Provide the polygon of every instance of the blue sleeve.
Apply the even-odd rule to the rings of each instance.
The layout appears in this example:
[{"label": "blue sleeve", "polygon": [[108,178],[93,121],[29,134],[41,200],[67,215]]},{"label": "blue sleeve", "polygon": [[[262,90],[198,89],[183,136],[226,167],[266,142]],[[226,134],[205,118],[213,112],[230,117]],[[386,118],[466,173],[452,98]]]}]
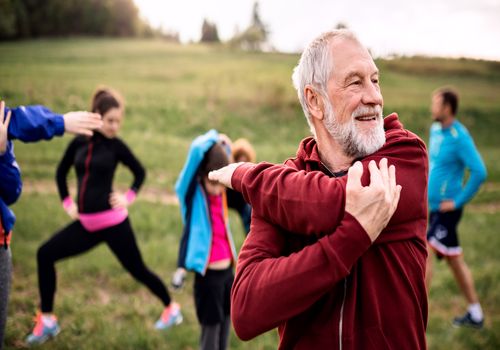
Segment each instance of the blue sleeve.
[{"label": "blue sleeve", "polygon": [[9,139],[18,139],[24,142],[35,142],[43,139],[47,140],[64,133],[64,120],[62,115],[56,114],[49,109],[40,105],[35,106],[22,106],[12,109],[6,108],[5,116],[9,110],[12,112],[8,132]]},{"label": "blue sleeve", "polygon": [[12,142],[8,141],[6,152],[2,155],[0,155],[0,197],[6,205],[10,205],[16,202],[20,195],[22,188],[21,175],[19,167],[15,159],[14,152],[14,146]]},{"label": "blue sleeve", "polygon": [[467,132],[461,135],[461,139],[459,157],[469,171],[469,177],[466,184],[462,190],[454,199],[455,207],[460,208],[470,201],[481,185],[486,180],[487,173],[485,165],[474,143],[472,138],[468,132]]},{"label": "blue sleeve", "polygon": [[0,198],[0,215],[5,232],[9,233],[12,229],[14,225],[15,224],[16,218],[14,214],[6,204],[3,200],[4,199]]}]

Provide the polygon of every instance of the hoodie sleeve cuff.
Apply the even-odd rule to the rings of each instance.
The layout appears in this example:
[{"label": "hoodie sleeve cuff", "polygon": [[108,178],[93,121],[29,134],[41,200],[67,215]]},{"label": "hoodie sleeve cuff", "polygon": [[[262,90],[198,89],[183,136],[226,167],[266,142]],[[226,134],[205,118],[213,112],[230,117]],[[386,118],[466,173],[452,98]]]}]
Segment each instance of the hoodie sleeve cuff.
[{"label": "hoodie sleeve cuff", "polygon": [[63,208],[66,210],[68,210],[68,208],[70,208],[73,203],[72,197],[68,196],[62,201]]},{"label": "hoodie sleeve cuff", "polygon": [[231,181],[231,187],[236,191],[241,192],[242,190],[242,186],[243,178],[246,174],[247,170],[249,170],[255,166],[253,163],[243,163],[236,168],[232,176]]},{"label": "hoodie sleeve cuff", "polygon": [[59,136],[63,135],[65,131],[65,127],[63,115],[57,114],[54,117],[55,135]]},{"label": "hoodie sleeve cuff", "polygon": [[125,197],[126,199],[128,204],[130,205],[131,204],[135,201],[136,197],[136,192],[134,190],[130,189],[126,192]]}]

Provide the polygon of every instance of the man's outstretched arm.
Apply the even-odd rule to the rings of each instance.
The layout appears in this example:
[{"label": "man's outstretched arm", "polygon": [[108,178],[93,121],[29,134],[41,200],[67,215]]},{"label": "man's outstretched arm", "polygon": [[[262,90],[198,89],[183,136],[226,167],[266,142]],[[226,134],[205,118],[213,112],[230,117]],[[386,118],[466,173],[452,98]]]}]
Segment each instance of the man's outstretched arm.
[{"label": "man's outstretched arm", "polygon": [[[73,112],[69,112],[63,115],[55,113],[46,107],[40,105],[36,106],[23,106],[11,109],[6,108],[5,113],[11,113],[11,118],[8,130],[8,135],[9,139],[18,139],[24,142],[35,142],[41,140],[48,140],[56,136],[60,136],[65,132],[90,136],[94,130],[102,126],[102,121],[99,114],[82,111]],[[2,100],[0,103],[5,104]]]},{"label": "man's outstretched arm", "polygon": [[[251,204],[255,213],[276,225],[289,231],[304,234],[322,234],[334,232],[344,214],[345,202],[345,191],[346,177],[338,178],[331,178],[319,171],[305,172],[286,165],[276,165],[268,163],[253,164],[249,163],[236,163],[209,174],[213,180],[217,180],[227,186],[241,192],[247,202]],[[376,153],[361,160],[365,171],[371,159],[378,162],[383,158],[387,158],[389,163],[395,165],[397,174],[397,182],[404,187],[399,208],[394,215],[392,219],[394,223],[400,223],[427,215],[426,198],[428,162],[425,146],[420,139],[403,139],[385,147]],[[366,171],[361,180],[365,186],[369,181],[368,172]]]}]

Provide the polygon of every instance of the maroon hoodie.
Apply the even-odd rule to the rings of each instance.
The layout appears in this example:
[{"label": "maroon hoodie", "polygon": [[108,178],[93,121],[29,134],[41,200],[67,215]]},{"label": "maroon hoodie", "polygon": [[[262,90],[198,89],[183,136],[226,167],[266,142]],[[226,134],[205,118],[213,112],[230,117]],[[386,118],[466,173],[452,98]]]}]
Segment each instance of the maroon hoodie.
[{"label": "maroon hoodie", "polygon": [[427,254],[425,240],[427,217],[427,181],[428,163],[425,145],[417,136],[403,128],[395,113],[385,118],[386,143],[379,151],[361,160],[365,169],[362,179],[363,186],[369,181],[368,161],[384,158],[396,166],[397,183],[403,186],[398,207],[387,227],[372,245],[367,234],[354,217],[344,211],[346,176],[335,178],[327,176],[328,170],[322,165],[315,140],[309,137],[303,140],[295,158],[287,161],[285,166],[262,163],[257,165],[244,165],[237,168],[232,179],[233,188],[241,192],[253,208],[251,230],[240,252],[232,294],[232,320],[239,338],[246,340],[279,326],[280,343],[279,349],[426,349],[425,331],[427,322],[427,297],[424,279]]}]

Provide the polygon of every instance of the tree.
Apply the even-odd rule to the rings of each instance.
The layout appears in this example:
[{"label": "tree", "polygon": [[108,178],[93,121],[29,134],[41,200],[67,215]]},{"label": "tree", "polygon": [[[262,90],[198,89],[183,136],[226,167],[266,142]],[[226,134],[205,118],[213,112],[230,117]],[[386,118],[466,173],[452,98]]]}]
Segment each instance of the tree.
[{"label": "tree", "polygon": [[16,14],[15,5],[13,1],[9,0],[0,0],[0,37],[5,39],[14,37],[17,35]]},{"label": "tree", "polygon": [[342,29],[348,29],[348,28],[347,24],[343,22],[339,22],[335,27],[335,29],[339,30]]},{"label": "tree", "polygon": [[257,1],[256,1],[253,6],[251,22],[250,26],[245,30],[241,33],[237,34],[230,40],[230,44],[233,46],[248,50],[255,51],[261,51],[264,47],[267,42],[268,35],[269,33],[265,25],[262,21],[260,17],[259,10],[259,5]]},{"label": "tree", "polygon": [[203,20],[202,28],[202,32],[200,41],[205,43],[209,43],[220,42],[216,25],[215,23],[212,23],[206,19]]}]

